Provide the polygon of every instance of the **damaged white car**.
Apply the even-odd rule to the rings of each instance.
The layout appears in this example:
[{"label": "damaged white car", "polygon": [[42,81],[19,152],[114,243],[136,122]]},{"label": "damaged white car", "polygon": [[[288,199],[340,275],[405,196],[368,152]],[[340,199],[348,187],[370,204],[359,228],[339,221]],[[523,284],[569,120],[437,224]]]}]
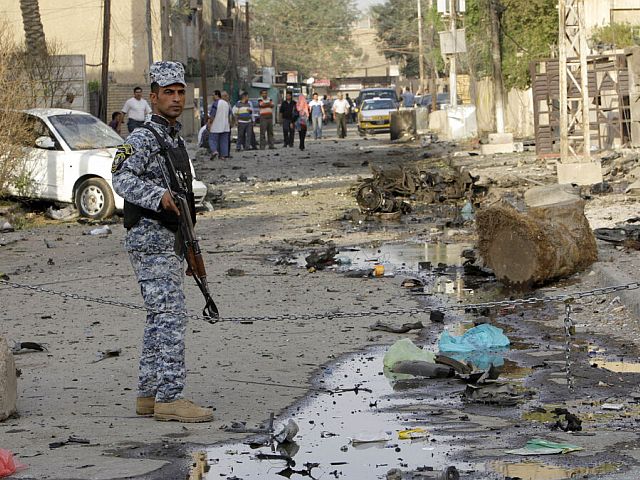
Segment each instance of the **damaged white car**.
[{"label": "damaged white car", "polygon": [[[35,198],[70,203],[74,203],[81,216],[96,219],[106,218],[112,215],[116,209],[122,209],[125,201],[113,191],[111,173],[112,162],[118,145],[124,143],[123,139],[107,125],[97,118],[85,112],[65,109],[47,109],[37,108],[23,112],[29,124],[30,138],[24,148],[25,154],[25,161],[15,183],[10,186],[10,193],[19,197]],[[193,181],[193,189],[197,206],[201,205],[206,193],[206,186],[195,178],[195,173],[192,165]]]}]

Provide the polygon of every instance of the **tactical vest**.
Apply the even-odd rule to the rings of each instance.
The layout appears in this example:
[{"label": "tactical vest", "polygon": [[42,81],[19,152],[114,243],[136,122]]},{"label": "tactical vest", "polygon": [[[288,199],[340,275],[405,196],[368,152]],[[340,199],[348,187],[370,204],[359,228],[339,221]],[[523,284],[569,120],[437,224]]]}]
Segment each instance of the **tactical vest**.
[{"label": "tactical vest", "polygon": [[[160,147],[159,160],[164,163],[161,166],[170,182],[172,192],[181,192],[186,195],[193,224],[196,224],[195,207],[195,200],[192,187],[193,175],[192,177],[189,158],[183,140],[179,138],[177,147],[170,146],[151,126],[144,125],[138,128],[144,128],[152,132],[156,138]],[[158,212],[141,207],[125,200],[124,205],[124,228],[129,229],[136,225],[141,218],[149,218],[157,221],[166,228],[173,232],[177,232],[179,225],[178,217],[175,213],[163,210]],[[173,178],[169,173],[167,162],[171,162],[176,172],[184,181],[184,185],[180,184],[177,178]]]}]

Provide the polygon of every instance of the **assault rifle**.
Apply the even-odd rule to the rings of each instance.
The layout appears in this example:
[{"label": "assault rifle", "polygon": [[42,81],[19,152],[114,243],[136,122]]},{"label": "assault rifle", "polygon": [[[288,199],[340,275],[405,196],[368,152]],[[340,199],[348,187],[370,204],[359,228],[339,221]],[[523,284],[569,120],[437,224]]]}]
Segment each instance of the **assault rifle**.
[{"label": "assault rifle", "polygon": [[[209,291],[206,272],[198,240],[196,237],[187,194],[189,190],[185,176],[181,172],[177,172],[173,164],[171,156],[172,151],[167,146],[165,141],[154,130],[148,128],[154,133],[161,147],[161,155],[156,156],[166,186],[180,213],[178,218],[179,226],[178,236],[182,244],[186,261],[188,266],[186,274],[193,277],[205,300],[205,304],[202,313],[209,323],[215,323],[219,317],[218,309]],[[178,187],[176,191],[172,188],[172,178]],[[164,166],[159,157],[165,158]]]}]

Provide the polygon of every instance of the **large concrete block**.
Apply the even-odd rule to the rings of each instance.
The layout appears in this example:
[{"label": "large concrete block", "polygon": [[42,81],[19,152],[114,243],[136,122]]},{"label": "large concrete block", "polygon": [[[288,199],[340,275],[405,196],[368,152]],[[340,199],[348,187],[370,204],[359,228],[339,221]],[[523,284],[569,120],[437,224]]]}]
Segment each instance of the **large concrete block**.
[{"label": "large concrete block", "polygon": [[484,155],[489,155],[503,153],[513,153],[515,150],[515,146],[513,142],[509,143],[499,144],[485,144],[481,145],[481,153]]},{"label": "large concrete block", "polygon": [[564,184],[573,183],[579,185],[591,185],[603,182],[601,166],[600,162],[583,162],[581,163],[558,163],[557,166],[558,184]]},{"label": "large concrete block", "polygon": [[17,386],[16,369],[13,355],[5,339],[0,336],[0,421],[4,420],[16,412],[17,390]]},{"label": "large concrete block", "polygon": [[513,134],[509,133],[489,133],[488,138],[489,144],[509,144],[513,143]]}]

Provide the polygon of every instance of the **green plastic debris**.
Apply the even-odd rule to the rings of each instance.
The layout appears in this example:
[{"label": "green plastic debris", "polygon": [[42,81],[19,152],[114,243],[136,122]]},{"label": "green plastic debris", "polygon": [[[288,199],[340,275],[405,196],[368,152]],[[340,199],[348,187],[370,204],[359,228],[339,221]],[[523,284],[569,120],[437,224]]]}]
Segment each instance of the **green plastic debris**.
[{"label": "green plastic debris", "polygon": [[527,441],[524,447],[519,449],[505,451],[505,453],[510,454],[526,456],[531,455],[540,455],[563,454],[583,450],[583,447],[565,443],[558,443],[538,438],[534,438]]},{"label": "green plastic debris", "polygon": [[383,361],[384,367],[391,369],[397,362],[414,360],[435,363],[435,357],[434,353],[422,349],[417,346],[408,338],[404,338],[394,343],[385,354]]}]

